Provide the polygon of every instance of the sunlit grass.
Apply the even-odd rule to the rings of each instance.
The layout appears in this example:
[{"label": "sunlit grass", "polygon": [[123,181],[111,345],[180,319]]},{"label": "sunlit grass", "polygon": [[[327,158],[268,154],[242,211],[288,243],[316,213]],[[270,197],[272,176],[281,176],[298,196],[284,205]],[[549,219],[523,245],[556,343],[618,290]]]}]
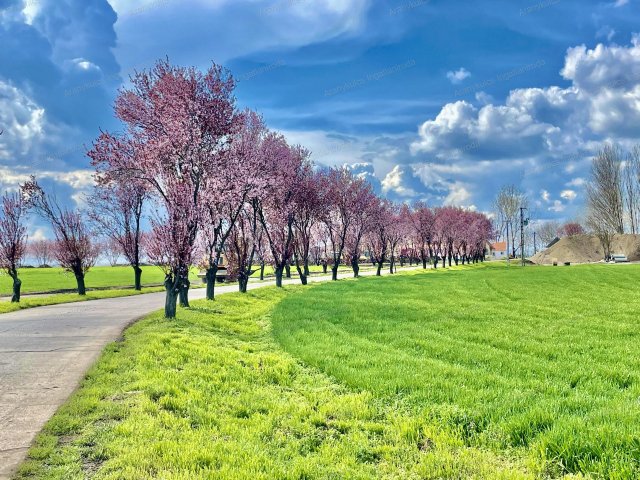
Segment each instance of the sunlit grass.
[{"label": "sunlit grass", "polygon": [[598,478],[640,478],[640,291],[640,270],[639,266],[515,267],[485,266],[406,275],[400,278],[365,279],[318,286],[303,294],[290,295],[273,312],[274,333],[286,350],[357,392],[365,392],[386,405],[394,405],[437,431],[454,432],[454,437],[465,445],[523,459],[536,475],[553,477],[567,473],[586,473]]},{"label": "sunlit grass", "polygon": [[132,289],[118,289],[98,290],[88,291],[86,295],[82,296],[75,293],[70,293],[28,297],[23,297],[19,303],[13,303],[6,301],[0,301],[0,314],[36,307],[66,303],[72,303],[93,300],[129,296],[164,291],[164,287],[145,287],[140,291],[136,291]]},{"label": "sunlit grass", "polygon": [[[157,313],[127,329],[123,342],[111,344],[72,399],[53,418],[38,437],[26,463],[21,468],[17,478],[70,479],[92,478],[103,479],[222,479],[509,478],[530,478],[520,460],[464,445],[454,432],[440,428],[428,417],[418,416],[399,402],[389,402],[375,392],[351,390],[282,351],[272,338],[270,314],[276,303],[289,298],[297,305],[304,290],[312,297],[318,287],[293,287],[282,289],[266,288],[248,293],[224,295],[214,302],[194,301],[192,309],[179,311],[178,319],[170,322]],[[336,288],[350,288],[361,281],[343,281]],[[296,310],[286,319],[296,325]],[[400,285],[410,278],[393,279]],[[381,279],[366,282],[372,288]]]}]

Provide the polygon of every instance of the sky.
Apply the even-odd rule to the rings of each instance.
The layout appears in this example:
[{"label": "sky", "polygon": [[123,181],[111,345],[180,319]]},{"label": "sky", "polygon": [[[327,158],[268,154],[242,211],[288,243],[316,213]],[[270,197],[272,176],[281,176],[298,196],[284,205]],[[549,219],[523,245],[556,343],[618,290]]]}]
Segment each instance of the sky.
[{"label": "sky", "polygon": [[[90,164],[84,152],[101,130],[119,131],[111,105],[133,71],[151,67],[157,59],[168,57],[172,63],[206,69],[213,61],[229,68],[237,80],[237,105],[261,111],[268,125],[311,150],[313,160],[320,165],[348,165],[355,173],[369,179],[378,192],[396,201],[456,205],[488,212],[499,187],[516,183],[529,197],[532,218],[568,220],[582,216],[590,159],[605,142],[617,142],[624,150],[640,142],[640,0],[581,1],[559,0],[495,0],[491,1],[393,0],[0,0],[0,131],[0,190],[13,189],[33,173],[64,202],[83,206],[83,194],[92,184]],[[33,220],[31,237],[44,236],[47,229]]]}]

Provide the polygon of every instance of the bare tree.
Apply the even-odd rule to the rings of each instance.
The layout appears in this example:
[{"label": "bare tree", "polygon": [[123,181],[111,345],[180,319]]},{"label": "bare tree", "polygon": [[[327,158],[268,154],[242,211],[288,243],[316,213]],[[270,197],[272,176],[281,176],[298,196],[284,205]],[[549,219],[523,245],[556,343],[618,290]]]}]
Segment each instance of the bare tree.
[{"label": "bare tree", "polygon": [[586,220],[586,225],[589,230],[598,237],[603,248],[604,261],[610,260],[611,252],[611,244],[616,231],[605,221],[600,216],[595,215],[591,210]]},{"label": "bare tree", "polygon": [[640,149],[640,145],[636,145],[628,154],[625,161],[625,166],[623,172],[624,194],[626,214],[630,228],[631,234],[636,234],[640,229]]},{"label": "bare tree", "polygon": [[539,225],[536,229],[536,234],[537,238],[542,244],[546,248],[548,244],[552,242],[558,235],[558,231],[560,230],[560,224],[556,221],[545,221]]},{"label": "bare tree", "polygon": [[507,242],[507,251],[511,245],[513,257],[516,257],[516,230],[515,226],[517,225],[520,212],[520,208],[527,208],[527,199],[525,194],[519,188],[514,185],[506,185],[501,188],[494,202],[494,207],[501,221],[502,225],[501,230],[505,228],[505,234]]},{"label": "bare tree", "polygon": [[621,153],[618,147],[611,145],[606,145],[592,161],[591,178],[587,186],[587,202],[591,227],[598,231],[605,230],[620,234],[624,233],[624,198]]}]

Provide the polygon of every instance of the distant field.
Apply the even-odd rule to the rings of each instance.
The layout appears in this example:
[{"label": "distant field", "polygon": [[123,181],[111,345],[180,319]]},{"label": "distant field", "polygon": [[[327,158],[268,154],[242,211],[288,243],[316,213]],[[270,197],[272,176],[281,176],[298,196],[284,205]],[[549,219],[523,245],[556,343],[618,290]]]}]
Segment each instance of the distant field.
[{"label": "distant field", "polygon": [[[19,274],[22,281],[22,293],[43,293],[64,290],[71,290],[76,288],[76,283],[74,275],[59,268],[27,268],[20,270]],[[120,266],[113,267],[107,266],[99,266],[91,269],[86,276],[86,282],[87,288],[102,288],[125,287],[133,286],[134,278],[132,267]],[[143,269],[142,280],[143,286],[161,285],[164,280],[164,274],[158,267],[146,265]],[[6,275],[0,275],[0,296],[11,296],[12,280]],[[199,269],[193,268],[191,274],[191,282],[195,285],[202,285],[202,281],[197,275]],[[310,269],[312,274],[322,274],[322,267],[313,265]],[[273,275],[273,269],[270,265],[265,270],[265,276]],[[254,280],[259,278],[259,268],[253,275]],[[292,276],[298,277],[295,267],[291,269]],[[346,266],[340,266],[340,271],[352,269]],[[363,265],[362,270],[370,267],[370,265]]]},{"label": "distant field", "polygon": [[276,306],[273,317],[275,335],[286,350],[355,391],[371,392],[378,399],[414,414],[422,442],[439,443],[426,433],[435,425],[470,447],[486,448],[505,457],[518,456],[528,461],[539,476],[554,476],[569,473],[589,473],[600,478],[640,478],[640,266],[529,267],[525,269],[493,265],[477,268],[404,276],[402,280],[387,278],[316,286],[304,294],[290,296]]},{"label": "distant field", "polygon": [[[19,275],[22,281],[22,293],[47,292],[75,289],[76,285],[75,277],[62,269],[57,268],[28,268],[20,270]],[[98,266],[91,269],[86,276],[86,282],[87,288],[104,288],[133,286],[134,280],[134,273],[132,267],[118,266],[114,267],[106,266]],[[164,274],[158,267],[146,265],[143,269],[142,280],[143,286],[163,284]],[[0,275],[0,296],[10,296],[12,287],[12,280],[6,275]],[[192,281],[199,282],[195,270],[192,274]]]}]

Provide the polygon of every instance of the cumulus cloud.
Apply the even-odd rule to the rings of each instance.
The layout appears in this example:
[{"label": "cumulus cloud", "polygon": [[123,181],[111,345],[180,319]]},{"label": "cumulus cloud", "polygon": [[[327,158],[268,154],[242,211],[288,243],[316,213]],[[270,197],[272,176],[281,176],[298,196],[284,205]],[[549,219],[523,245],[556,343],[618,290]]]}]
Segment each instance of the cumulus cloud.
[{"label": "cumulus cloud", "polygon": [[447,79],[453,84],[459,84],[471,75],[471,73],[463,67],[462,67],[455,71],[448,71],[446,75]]},{"label": "cumulus cloud", "polygon": [[[420,124],[417,138],[410,147],[416,160],[444,164],[468,164],[476,162],[489,162],[495,171],[518,168],[523,170],[521,181],[526,182],[536,177],[537,193],[544,186],[541,196],[553,212],[563,212],[567,206],[562,200],[570,203],[577,198],[591,157],[603,141],[614,141],[626,144],[638,142],[640,129],[640,38],[636,34],[628,45],[596,45],[593,49],[582,45],[568,48],[560,75],[571,84],[565,87],[521,88],[512,90],[502,104],[483,96],[478,97],[479,104],[457,101],[444,105],[436,116]],[[466,197],[461,189],[456,198],[473,202],[473,191]],[[462,179],[473,177],[462,172]]]}]

